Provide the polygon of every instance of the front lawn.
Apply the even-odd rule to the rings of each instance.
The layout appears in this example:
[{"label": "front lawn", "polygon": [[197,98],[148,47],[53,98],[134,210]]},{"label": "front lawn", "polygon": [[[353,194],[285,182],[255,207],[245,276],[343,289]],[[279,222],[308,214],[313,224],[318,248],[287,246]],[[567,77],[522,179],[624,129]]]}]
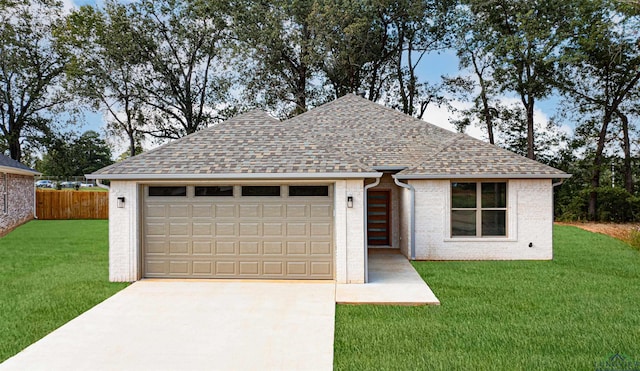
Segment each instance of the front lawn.
[{"label": "front lawn", "polygon": [[334,367],[339,370],[593,370],[617,352],[638,369],[640,364],[640,253],[624,243],[609,237],[584,231],[574,227],[556,226],[554,230],[554,261],[488,262],[416,262],[413,264],[443,304],[438,307],[356,306],[337,305]]},{"label": "front lawn", "polygon": [[72,221],[32,221],[18,228],[0,240],[0,363],[126,286],[126,284],[108,283],[108,222],[104,220],[74,220]]}]

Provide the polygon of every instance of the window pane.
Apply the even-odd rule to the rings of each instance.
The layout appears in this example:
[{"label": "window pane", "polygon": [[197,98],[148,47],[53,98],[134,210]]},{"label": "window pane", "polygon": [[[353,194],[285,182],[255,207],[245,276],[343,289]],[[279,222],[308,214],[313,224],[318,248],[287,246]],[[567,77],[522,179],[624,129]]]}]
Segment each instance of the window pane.
[{"label": "window pane", "polygon": [[233,196],[233,186],[195,186],[195,196]]},{"label": "window pane", "polygon": [[506,207],[506,183],[503,182],[499,183],[482,183],[482,208],[502,208]]},{"label": "window pane", "polygon": [[451,223],[452,227],[452,236],[476,236],[476,211],[460,210],[452,210],[452,219]]},{"label": "window pane", "polygon": [[242,196],[280,196],[280,186],[242,186]]},{"label": "window pane", "polygon": [[289,186],[289,196],[328,196],[328,186]]},{"label": "window pane", "polygon": [[186,196],[186,185],[181,187],[149,187],[149,196]]},{"label": "window pane", "polygon": [[452,208],[476,208],[476,183],[452,183]]},{"label": "window pane", "polygon": [[506,236],[506,211],[502,210],[486,210],[482,212],[482,236]]}]

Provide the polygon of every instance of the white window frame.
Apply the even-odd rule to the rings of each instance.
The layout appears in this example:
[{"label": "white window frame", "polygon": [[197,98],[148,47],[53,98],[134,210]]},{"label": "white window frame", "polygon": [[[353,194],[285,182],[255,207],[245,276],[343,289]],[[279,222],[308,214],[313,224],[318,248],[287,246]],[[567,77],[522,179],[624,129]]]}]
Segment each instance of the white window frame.
[{"label": "white window frame", "polygon": [[[448,237],[451,239],[480,239],[508,239],[510,234],[509,227],[509,182],[505,180],[486,180],[482,181],[466,180],[452,180],[449,184],[449,214]],[[476,206],[473,208],[454,208],[452,199],[453,195],[453,191],[452,187],[454,183],[476,183]],[[482,184],[487,183],[504,183],[506,188],[505,201],[505,207],[497,208],[482,208]],[[475,211],[476,215],[476,235],[453,235],[453,211],[457,210],[464,211]],[[482,211],[505,211],[505,235],[482,235]]]}]

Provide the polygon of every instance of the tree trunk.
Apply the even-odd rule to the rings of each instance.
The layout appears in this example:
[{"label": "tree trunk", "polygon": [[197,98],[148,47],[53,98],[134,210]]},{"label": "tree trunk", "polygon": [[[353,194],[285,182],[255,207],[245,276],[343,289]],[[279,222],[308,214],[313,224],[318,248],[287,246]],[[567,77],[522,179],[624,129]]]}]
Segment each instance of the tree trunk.
[{"label": "tree trunk", "polygon": [[529,96],[526,106],[527,118],[527,157],[531,159],[535,160],[535,153],[534,130],[534,102],[535,102],[533,97]]},{"label": "tree trunk", "polygon": [[598,136],[598,142],[593,164],[593,167],[590,185],[591,185],[591,190],[589,195],[588,212],[588,218],[593,221],[597,221],[598,217],[597,210],[598,203],[597,190],[600,185],[600,179],[604,148],[606,143],[606,136],[609,124],[610,124],[612,116],[611,109],[607,108],[602,120],[602,126]]},{"label": "tree trunk", "polygon": [[627,116],[621,112],[617,110],[617,115],[620,119],[622,124],[623,138],[623,142],[622,146],[624,151],[624,184],[626,191],[633,195],[634,188],[632,172],[631,159],[631,154],[629,132],[629,125]]},{"label": "tree trunk", "polygon": [[19,133],[17,133],[13,130],[12,129],[7,137],[7,141],[9,146],[10,153],[10,157],[15,160],[20,161],[22,152],[21,153],[20,137]]},{"label": "tree trunk", "polygon": [[133,132],[129,133],[128,132],[129,139],[130,153],[130,157],[134,157],[136,154],[136,145],[134,136]]},{"label": "tree trunk", "polygon": [[482,110],[487,130],[489,142],[492,144],[495,144],[493,129],[493,125],[490,106],[489,107],[488,99],[484,85],[482,79],[480,79],[481,85],[481,98],[483,106]]}]

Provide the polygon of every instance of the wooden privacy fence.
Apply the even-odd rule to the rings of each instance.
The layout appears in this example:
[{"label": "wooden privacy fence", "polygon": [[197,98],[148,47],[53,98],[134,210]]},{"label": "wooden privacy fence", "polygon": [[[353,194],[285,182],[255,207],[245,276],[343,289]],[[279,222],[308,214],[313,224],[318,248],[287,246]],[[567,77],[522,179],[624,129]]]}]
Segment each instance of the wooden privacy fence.
[{"label": "wooden privacy fence", "polygon": [[109,204],[108,200],[109,192],[79,191],[66,191],[44,190],[37,189],[36,194],[36,214],[38,219],[46,220],[93,219],[108,219],[108,208]]}]

